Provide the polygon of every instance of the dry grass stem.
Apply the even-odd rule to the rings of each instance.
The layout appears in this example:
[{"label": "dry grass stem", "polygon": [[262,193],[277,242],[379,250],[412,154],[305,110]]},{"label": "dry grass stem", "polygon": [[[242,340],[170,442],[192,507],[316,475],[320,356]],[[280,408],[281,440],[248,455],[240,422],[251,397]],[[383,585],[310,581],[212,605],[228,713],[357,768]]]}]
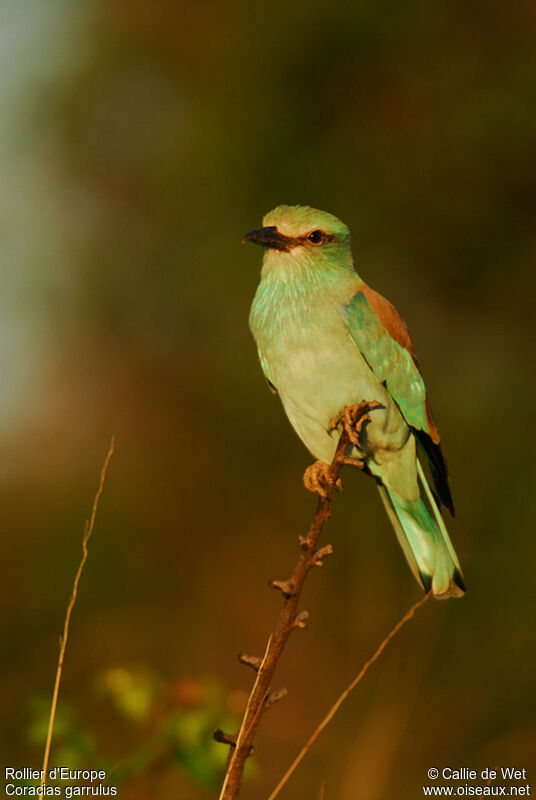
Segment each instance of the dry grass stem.
[{"label": "dry grass stem", "polygon": [[362,679],[370,667],[380,656],[387,645],[397,633],[414,615],[418,608],[422,606],[430,596],[429,592],[413,605],[391,630],[345,690],[341,694],[317,727],[270,795],[267,800],[274,800],[286,783],[318,737],[334,716],[344,701]]},{"label": "dry grass stem", "polygon": [[71,594],[65,616],[62,635],[60,639],[60,648],[50,711],[45,749],[43,758],[42,771],[41,795],[44,796],[54,724],[65,653],[69,632],[70,619],[77,597],[79,583],[88,555],[88,543],[94,528],[98,504],[103,491],[107,470],[114,451],[115,437],[112,437],[109,449],[101,471],[99,485],[95,496],[89,521],[86,521],[82,543],[82,557],[76,573]]}]

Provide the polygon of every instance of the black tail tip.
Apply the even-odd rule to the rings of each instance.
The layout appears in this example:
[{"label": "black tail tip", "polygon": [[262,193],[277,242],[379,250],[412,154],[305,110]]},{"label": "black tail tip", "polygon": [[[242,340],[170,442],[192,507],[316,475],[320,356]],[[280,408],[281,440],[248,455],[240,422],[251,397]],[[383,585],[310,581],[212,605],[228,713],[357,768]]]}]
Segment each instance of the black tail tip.
[{"label": "black tail tip", "polygon": [[426,593],[430,592],[432,588],[432,577],[423,571],[419,571],[421,583],[425,592]]},{"label": "black tail tip", "polygon": [[455,583],[465,593],[467,590],[464,580],[459,570],[455,567],[452,578]]},{"label": "black tail tip", "polygon": [[[455,568],[452,574],[452,582],[462,591],[459,593],[455,590],[447,592],[443,595],[434,595],[439,597],[448,596],[460,596],[467,591],[466,586],[460,571],[456,568]],[[420,580],[425,593],[432,591],[432,577],[423,571],[419,571]]]}]

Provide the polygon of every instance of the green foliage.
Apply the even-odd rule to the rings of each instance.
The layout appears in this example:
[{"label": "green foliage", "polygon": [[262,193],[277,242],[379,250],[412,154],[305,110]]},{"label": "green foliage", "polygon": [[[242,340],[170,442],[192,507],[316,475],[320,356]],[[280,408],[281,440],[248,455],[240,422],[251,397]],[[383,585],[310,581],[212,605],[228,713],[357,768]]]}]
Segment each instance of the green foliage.
[{"label": "green foliage", "polygon": [[[178,769],[195,785],[215,788],[222,775],[228,754],[228,747],[216,742],[212,735],[217,728],[234,731],[238,724],[236,694],[227,692],[217,681],[211,679],[197,680],[185,679],[168,683],[158,674],[147,668],[114,667],[97,676],[92,685],[91,692],[93,701],[107,707],[108,726],[114,733],[114,739],[125,739],[131,747],[122,752],[105,752],[91,723],[81,721],[82,714],[65,700],[59,702],[56,715],[51,764],[75,768],[105,769],[113,785],[124,786],[138,778],[168,769]],[[40,695],[32,699],[29,711],[30,720],[27,729],[28,742],[33,746],[42,748],[46,739],[50,704],[50,699]]]},{"label": "green foliage", "polygon": [[[95,765],[102,762],[96,749],[93,733],[79,720],[79,715],[74,706],[62,699],[57,705],[54,729],[54,754],[55,764],[75,769],[89,763]],[[31,698],[28,705],[28,711],[29,721],[26,732],[27,740],[29,744],[35,747],[43,748],[46,741],[50,711],[50,697],[39,695]]]}]

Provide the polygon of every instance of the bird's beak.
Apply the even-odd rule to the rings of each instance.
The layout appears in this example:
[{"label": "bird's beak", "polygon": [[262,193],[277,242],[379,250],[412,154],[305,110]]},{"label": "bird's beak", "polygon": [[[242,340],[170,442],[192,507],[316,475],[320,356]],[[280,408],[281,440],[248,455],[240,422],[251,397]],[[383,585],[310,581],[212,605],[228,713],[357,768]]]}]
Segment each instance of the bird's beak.
[{"label": "bird's beak", "polygon": [[251,242],[267,248],[275,249],[284,251],[289,249],[288,244],[288,239],[283,234],[279,233],[276,226],[268,226],[262,228],[256,229],[249,232],[243,238],[242,243]]}]

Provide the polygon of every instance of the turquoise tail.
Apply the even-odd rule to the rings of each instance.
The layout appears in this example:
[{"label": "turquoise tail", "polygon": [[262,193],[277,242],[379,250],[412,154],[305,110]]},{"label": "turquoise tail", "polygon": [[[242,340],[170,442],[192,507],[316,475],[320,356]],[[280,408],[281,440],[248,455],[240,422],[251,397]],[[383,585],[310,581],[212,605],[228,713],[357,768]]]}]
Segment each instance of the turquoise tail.
[{"label": "turquoise tail", "polygon": [[411,569],[417,580],[427,592],[431,590],[434,596],[441,598],[464,596],[465,588],[461,568],[441,515],[420,464],[417,460],[419,482],[421,497],[414,502],[403,500],[393,491],[379,484],[379,490],[385,507]]}]

